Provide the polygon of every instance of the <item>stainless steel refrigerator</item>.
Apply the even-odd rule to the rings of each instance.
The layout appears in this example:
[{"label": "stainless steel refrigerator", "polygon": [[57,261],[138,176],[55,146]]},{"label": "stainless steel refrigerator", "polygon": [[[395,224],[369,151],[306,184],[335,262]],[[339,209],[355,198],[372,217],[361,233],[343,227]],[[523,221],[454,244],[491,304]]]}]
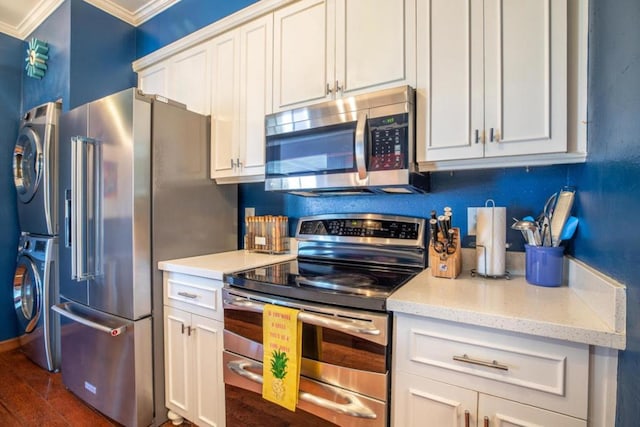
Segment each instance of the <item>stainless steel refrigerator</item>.
[{"label": "stainless steel refrigerator", "polygon": [[231,185],[219,186],[209,179],[209,119],[187,110],[181,105],[129,89],[82,106],[63,114],[60,119],[60,214],[64,221],[60,241],[60,289],[61,303],[53,308],[61,317],[61,364],[63,383],[76,395],[112,419],[127,426],[157,425],[165,421],[162,285],[161,273],[157,268],[157,261],[237,249],[237,186]]}]

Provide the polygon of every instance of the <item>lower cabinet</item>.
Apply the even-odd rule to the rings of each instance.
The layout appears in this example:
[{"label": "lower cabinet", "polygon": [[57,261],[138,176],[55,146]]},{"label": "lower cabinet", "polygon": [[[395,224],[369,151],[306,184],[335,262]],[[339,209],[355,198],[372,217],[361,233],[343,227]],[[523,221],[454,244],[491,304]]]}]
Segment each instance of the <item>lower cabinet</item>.
[{"label": "lower cabinet", "polygon": [[220,282],[207,279],[170,273],[168,278],[165,272],[164,338],[165,342],[165,403],[169,411],[169,419],[177,421],[185,418],[201,427],[208,426],[223,427],[225,423],[224,390],[222,367],[223,339],[223,322],[218,319],[220,312],[214,309],[220,305],[219,294]]},{"label": "lower cabinet", "polygon": [[589,365],[589,347],[585,345],[410,315],[396,314],[394,325],[394,349],[392,397],[392,427],[406,427],[430,425],[441,427],[505,427],[510,426],[535,427],[586,427],[588,414]]},{"label": "lower cabinet", "polygon": [[526,427],[541,426],[586,427],[586,421],[535,407],[492,396],[461,387],[402,372],[396,374],[394,386],[397,391],[394,395],[393,426],[418,427],[429,425],[444,427],[467,427],[471,426],[486,427],[495,427],[519,426]]}]

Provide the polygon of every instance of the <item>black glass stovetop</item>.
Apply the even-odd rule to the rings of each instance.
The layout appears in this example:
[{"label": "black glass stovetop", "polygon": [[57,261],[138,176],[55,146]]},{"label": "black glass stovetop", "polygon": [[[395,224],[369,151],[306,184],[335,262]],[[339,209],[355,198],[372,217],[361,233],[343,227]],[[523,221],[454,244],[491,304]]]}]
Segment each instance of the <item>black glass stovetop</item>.
[{"label": "black glass stovetop", "polygon": [[226,283],[231,286],[259,292],[275,297],[279,296],[304,300],[313,302],[378,311],[386,311],[386,299],[396,289],[401,286],[417,274],[416,270],[404,269],[382,268],[371,266],[359,266],[329,262],[294,260],[232,274],[225,276]]}]

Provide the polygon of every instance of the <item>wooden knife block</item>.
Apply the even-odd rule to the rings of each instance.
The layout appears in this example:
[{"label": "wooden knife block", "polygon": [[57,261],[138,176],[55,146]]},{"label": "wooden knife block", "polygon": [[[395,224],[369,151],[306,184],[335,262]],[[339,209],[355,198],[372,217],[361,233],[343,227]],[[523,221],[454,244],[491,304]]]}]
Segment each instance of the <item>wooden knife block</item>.
[{"label": "wooden knife block", "polygon": [[[453,247],[455,247],[455,252],[451,254],[442,253],[442,254],[437,253],[431,242],[429,245],[429,265],[433,277],[438,277],[455,279],[460,273],[462,269],[462,260],[460,236],[460,229],[454,227],[453,243]],[[438,236],[438,240],[444,243],[447,241],[439,231]]]}]

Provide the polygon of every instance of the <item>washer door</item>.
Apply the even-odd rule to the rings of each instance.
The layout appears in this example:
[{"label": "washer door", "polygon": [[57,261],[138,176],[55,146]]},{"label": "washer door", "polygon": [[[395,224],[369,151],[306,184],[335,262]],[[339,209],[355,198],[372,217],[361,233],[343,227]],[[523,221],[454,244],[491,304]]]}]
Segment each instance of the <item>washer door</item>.
[{"label": "washer door", "polygon": [[25,255],[21,255],[18,259],[17,266],[13,282],[13,291],[14,305],[20,328],[20,332],[29,333],[33,331],[36,327],[40,318],[42,309],[42,280],[35,265],[31,259]]},{"label": "washer door", "polygon": [[41,139],[35,131],[29,127],[24,127],[21,130],[14,148],[13,161],[13,166],[14,180],[19,200],[24,203],[28,203],[32,199],[38,188],[41,179],[43,164],[43,156]]}]

